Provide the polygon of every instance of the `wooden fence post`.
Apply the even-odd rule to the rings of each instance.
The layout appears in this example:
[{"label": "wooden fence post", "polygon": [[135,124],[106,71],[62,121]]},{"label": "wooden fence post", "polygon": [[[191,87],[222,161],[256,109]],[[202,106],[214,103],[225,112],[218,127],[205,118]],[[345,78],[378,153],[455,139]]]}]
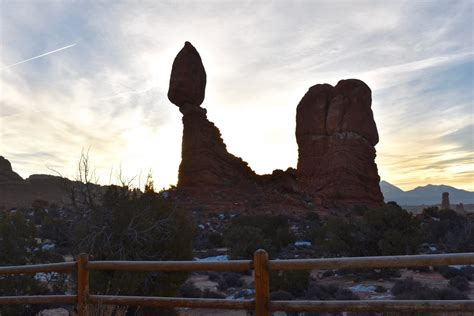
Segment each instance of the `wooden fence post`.
[{"label": "wooden fence post", "polygon": [[88,308],[89,284],[89,271],[86,266],[88,262],[88,254],[80,254],[77,258],[77,304],[78,316],[88,316]]},{"label": "wooden fence post", "polygon": [[270,311],[269,307],[270,299],[269,271],[268,260],[268,253],[262,249],[258,249],[254,254],[254,272],[255,288],[256,292],[255,297],[255,308],[256,316],[270,316]]}]

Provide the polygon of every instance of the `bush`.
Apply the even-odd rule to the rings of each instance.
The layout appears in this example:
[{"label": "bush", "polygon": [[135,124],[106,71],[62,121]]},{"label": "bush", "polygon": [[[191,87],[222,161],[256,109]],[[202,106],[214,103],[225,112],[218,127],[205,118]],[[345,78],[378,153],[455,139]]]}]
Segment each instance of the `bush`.
[{"label": "bush", "polygon": [[323,285],[312,282],[310,285],[308,290],[306,294],[306,299],[317,300],[359,300],[358,296],[353,293],[352,291],[338,287],[338,286],[330,284],[331,285]]},{"label": "bush", "polygon": [[383,287],[385,286],[377,285],[375,289],[375,292],[378,293],[382,293],[387,292],[387,288]]},{"label": "bush", "polygon": [[416,281],[411,278],[406,278],[408,279],[397,281],[394,285],[391,291],[395,298],[401,300],[459,300],[468,299],[468,297],[455,288],[451,287],[440,289],[431,288],[425,285],[418,281]]},{"label": "bush", "polygon": [[239,273],[231,272],[225,272],[222,277],[225,281],[228,287],[241,287],[243,286],[243,282]]},{"label": "bush", "polygon": [[270,300],[280,301],[289,300],[293,300],[294,298],[294,296],[289,292],[283,290],[279,290],[277,291],[271,292],[270,296]]},{"label": "bush", "polygon": [[208,239],[211,245],[216,248],[220,248],[224,246],[224,239],[222,235],[216,232],[213,232],[208,235]]},{"label": "bush", "polygon": [[181,286],[179,289],[179,293],[181,297],[190,298],[200,298],[202,295],[202,293],[200,289],[196,287],[193,283],[188,281],[181,285]]},{"label": "bush", "polygon": [[466,277],[462,276],[456,276],[449,281],[449,285],[461,291],[465,292],[470,290],[469,280]]},{"label": "bush", "polygon": [[243,216],[235,218],[232,222],[231,228],[224,236],[225,243],[230,249],[231,257],[238,258],[251,258],[254,251],[260,248],[266,249],[270,254],[274,254],[296,239],[289,229],[288,218],[284,216],[275,216],[259,215],[257,216]]},{"label": "bush", "polygon": [[[470,252],[474,251],[474,218],[459,214],[452,210],[439,210],[436,208],[428,208],[423,211],[424,218],[423,229],[423,234],[427,243],[433,243],[437,245],[446,252]],[[432,219],[436,217],[436,221]]]},{"label": "bush", "polygon": [[465,267],[460,269],[458,269],[446,266],[443,266],[439,267],[435,267],[435,271],[438,271],[441,275],[447,279],[452,279],[458,276],[467,278],[469,280],[473,280],[473,276],[472,271],[471,269]]},{"label": "bush", "polygon": [[383,255],[399,255],[416,253],[421,241],[420,224],[418,220],[411,214],[394,203],[389,203],[379,209],[373,210],[361,210],[361,216],[347,218],[337,217],[329,219],[314,235],[317,244],[321,245],[322,250],[329,256],[360,256]]},{"label": "bush", "polygon": [[232,259],[251,259],[255,251],[260,248],[265,249],[270,252],[272,251],[272,244],[271,240],[265,237],[261,229],[253,227],[247,226],[241,227],[232,227],[225,235],[225,242],[229,250],[229,254]]},{"label": "bush", "polygon": [[309,271],[304,270],[300,271],[270,271],[270,286],[272,291],[278,291],[282,290],[290,293],[296,297],[301,297],[307,290],[310,278],[310,274]]},{"label": "bush", "polygon": [[[149,190],[144,193],[135,190],[131,191],[127,187],[109,186],[100,203],[90,204],[75,211],[82,216],[78,216],[74,231],[71,235],[75,236],[74,245],[76,253],[84,252],[89,253],[94,260],[190,260],[192,256],[192,240],[195,226],[187,212],[172,205],[170,201],[159,194]],[[92,271],[91,276],[96,282],[91,283],[91,291],[102,294],[139,295],[150,295],[163,296],[176,295],[181,284],[187,277],[187,273],[148,273],[144,272],[136,273],[120,271]]]}]

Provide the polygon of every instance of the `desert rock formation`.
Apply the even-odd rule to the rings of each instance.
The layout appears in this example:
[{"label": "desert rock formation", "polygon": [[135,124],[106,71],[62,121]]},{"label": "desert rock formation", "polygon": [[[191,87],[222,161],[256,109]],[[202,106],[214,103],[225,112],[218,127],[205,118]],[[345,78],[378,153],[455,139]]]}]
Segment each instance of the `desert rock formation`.
[{"label": "desert rock formation", "polygon": [[379,185],[380,180],[375,162],[375,146],[378,142],[378,134],[371,107],[371,90],[363,81],[353,79],[339,81],[335,88],[327,84],[321,84],[311,87],[299,103],[297,109],[296,139],[299,147],[298,172],[298,181],[303,190],[308,194],[314,197],[319,197],[324,205],[347,207],[358,205],[373,206],[380,205],[383,198]]},{"label": "desert rock formation", "polygon": [[450,203],[449,196],[449,192],[443,192],[442,195],[441,209],[443,210],[447,210],[451,208]]},{"label": "desert rock formation", "polygon": [[206,110],[200,106],[204,100],[206,81],[206,73],[198,51],[187,41],[174,60],[171,75],[168,96],[171,102],[178,106],[183,118],[182,160],[179,168],[178,185],[179,196],[176,200],[180,203],[187,201],[189,206],[208,206],[218,200],[218,206],[238,205],[242,210],[273,209],[282,211],[292,209],[309,209],[315,206],[326,209],[337,208],[349,208],[359,205],[373,207],[383,204],[383,197],[380,191],[374,148],[378,141],[378,135],[371,108],[371,90],[361,81],[352,79],[340,81],[335,87],[326,84],[313,86],[303,98],[297,108],[297,121],[296,136],[299,147],[298,169],[276,170],[270,175],[258,175],[241,159],[229,153],[217,127],[207,119]]}]

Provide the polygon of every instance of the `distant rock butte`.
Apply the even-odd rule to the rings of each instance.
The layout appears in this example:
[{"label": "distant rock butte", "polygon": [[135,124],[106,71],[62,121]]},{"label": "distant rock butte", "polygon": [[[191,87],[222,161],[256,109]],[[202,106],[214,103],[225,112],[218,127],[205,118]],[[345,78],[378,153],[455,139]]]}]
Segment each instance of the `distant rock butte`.
[{"label": "distant rock butte", "polygon": [[174,60],[170,80],[168,96],[171,102],[178,106],[183,116],[182,160],[179,169],[177,191],[174,195],[177,202],[191,208],[220,209],[230,208],[235,210],[251,212],[263,211],[292,212],[305,211],[316,207],[320,209],[351,208],[357,205],[378,206],[383,203],[383,197],[380,190],[374,148],[378,141],[378,135],[371,108],[371,92],[369,87],[361,81],[353,79],[340,81],[335,87],[325,84],[312,86],[297,106],[297,117],[296,137],[299,148],[298,169],[276,170],[270,175],[258,175],[241,159],[229,153],[217,127],[207,119],[206,110],[200,106],[204,100],[206,81],[206,74],[199,52],[187,41]]},{"label": "distant rock butte", "polygon": [[12,170],[12,167],[10,162],[2,156],[0,156],[0,183],[11,182],[20,182],[24,180],[16,173]]}]

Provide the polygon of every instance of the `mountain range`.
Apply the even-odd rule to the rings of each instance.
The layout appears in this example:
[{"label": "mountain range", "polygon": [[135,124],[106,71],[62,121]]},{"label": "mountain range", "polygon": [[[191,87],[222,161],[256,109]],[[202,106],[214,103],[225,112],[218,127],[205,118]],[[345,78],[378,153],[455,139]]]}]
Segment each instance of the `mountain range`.
[{"label": "mountain range", "polygon": [[461,203],[466,204],[474,204],[474,192],[472,192],[445,185],[435,185],[429,184],[424,186],[420,186],[408,191],[404,191],[396,186],[386,181],[380,181],[380,187],[384,197],[385,202],[394,201],[401,205],[409,205],[413,206],[420,205],[437,205],[441,203],[441,197],[443,192],[448,192],[449,194],[450,202],[452,205]]}]

